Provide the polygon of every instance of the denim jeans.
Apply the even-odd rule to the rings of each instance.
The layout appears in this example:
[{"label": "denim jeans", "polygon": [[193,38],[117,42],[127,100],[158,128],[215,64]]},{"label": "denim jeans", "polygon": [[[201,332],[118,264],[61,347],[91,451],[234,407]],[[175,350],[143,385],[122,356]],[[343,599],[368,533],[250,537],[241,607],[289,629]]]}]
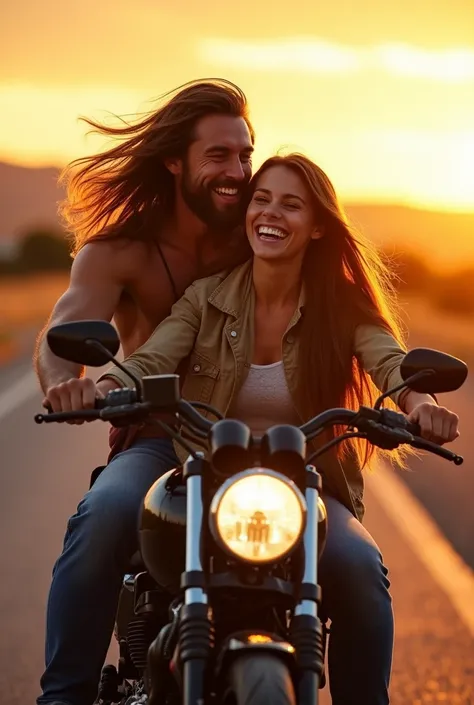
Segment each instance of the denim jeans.
[{"label": "denim jeans", "polygon": [[[139,440],[132,448],[115,456],[80,503],[76,514],[69,520],[62,553],[55,565],[47,612],[46,669],[41,680],[43,695],[38,698],[39,705],[57,701],[71,705],[91,705],[96,698],[101,669],[110,643],[122,581],[129,559],[137,548],[137,517],[144,495],[159,476],[178,464],[171,441],[163,439]],[[332,620],[328,654],[329,678],[333,705],[387,705],[393,640],[393,620],[387,573],[376,545],[368,533],[344,506],[331,497],[325,497],[328,513],[328,537],[319,572],[324,612]]]},{"label": "denim jeans", "polygon": [[138,547],[138,518],[142,500],[153,483],[163,474],[179,464],[171,441],[167,439],[144,439],[138,441],[129,449],[115,456],[99,476],[78,506],[77,511],[69,520],[63,550],[53,569],[53,579],[48,599],[46,635],[46,669],[41,679],[43,694],[36,701],[41,704],[57,701],[74,705],[90,705],[96,700],[101,671],[111,639],[122,581],[131,557]]},{"label": "denim jeans", "polygon": [[368,532],[346,507],[330,496],[324,496],[328,517],[327,542],[319,565],[319,581],[322,591],[324,615],[331,619],[327,659],[330,690],[333,705],[387,705],[389,701],[388,691],[391,671],[394,631],[392,605],[389,589],[390,585],[379,549]]}]

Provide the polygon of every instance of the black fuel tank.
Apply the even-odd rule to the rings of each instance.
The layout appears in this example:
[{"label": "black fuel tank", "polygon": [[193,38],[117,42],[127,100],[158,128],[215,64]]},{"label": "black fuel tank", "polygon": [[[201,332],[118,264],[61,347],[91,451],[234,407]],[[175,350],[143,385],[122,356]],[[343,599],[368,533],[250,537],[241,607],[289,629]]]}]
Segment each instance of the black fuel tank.
[{"label": "black fuel tank", "polygon": [[144,563],[154,580],[162,587],[172,594],[179,592],[181,575],[185,568],[186,512],[186,490],[180,469],[167,472],[154,483],[145,497],[140,518],[139,533],[140,548]]}]

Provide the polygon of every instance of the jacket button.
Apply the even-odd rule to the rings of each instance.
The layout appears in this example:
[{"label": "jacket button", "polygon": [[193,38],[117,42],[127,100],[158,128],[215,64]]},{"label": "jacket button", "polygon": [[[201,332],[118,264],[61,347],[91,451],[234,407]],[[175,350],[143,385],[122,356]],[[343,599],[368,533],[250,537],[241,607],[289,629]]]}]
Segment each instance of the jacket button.
[{"label": "jacket button", "polygon": [[237,332],[234,330],[232,330],[230,334],[233,338],[237,337]]},{"label": "jacket button", "polygon": [[195,364],[193,367],[193,371],[197,373],[198,372],[201,370],[201,366],[199,364]]}]

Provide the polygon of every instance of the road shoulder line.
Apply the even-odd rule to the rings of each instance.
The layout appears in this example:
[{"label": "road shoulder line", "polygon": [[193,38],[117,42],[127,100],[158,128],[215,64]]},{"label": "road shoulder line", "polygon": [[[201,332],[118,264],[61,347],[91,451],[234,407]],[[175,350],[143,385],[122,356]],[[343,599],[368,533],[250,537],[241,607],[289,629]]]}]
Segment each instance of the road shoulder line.
[{"label": "road shoulder line", "polygon": [[381,462],[374,472],[367,473],[365,477],[367,486],[373,493],[377,501],[382,507],[427,569],[432,577],[444,592],[470,632],[474,637],[474,573],[456,552],[444,536],[430,515],[397,475],[398,471]]}]

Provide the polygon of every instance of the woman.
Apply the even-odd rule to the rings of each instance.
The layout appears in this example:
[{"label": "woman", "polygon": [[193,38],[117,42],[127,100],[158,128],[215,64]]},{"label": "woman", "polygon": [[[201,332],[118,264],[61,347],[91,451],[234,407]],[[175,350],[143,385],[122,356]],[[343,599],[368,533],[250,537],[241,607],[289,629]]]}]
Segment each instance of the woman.
[{"label": "woman", "polygon": [[[372,403],[375,392],[374,384],[383,391],[401,382],[399,367],[404,354],[385,268],[368,246],[355,237],[345,220],[328,177],[306,157],[296,154],[267,160],[251,181],[251,195],[246,217],[246,231],[254,257],[229,273],[194,282],[146,344],[124,362],[128,370],[138,376],[175,372],[184,360],[187,366],[183,376],[183,397],[211,404],[227,415],[242,419],[258,434],[274,423],[301,423],[325,408]],[[370,449],[346,443],[345,448],[327,453],[320,462],[329,517],[327,545],[321,561],[320,578],[324,599],[324,611],[332,621],[328,660],[333,705],[378,705],[387,704],[393,640],[393,620],[387,573],[376,545],[361,523],[363,512],[361,467],[370,455]],[[393,401],[422,427],[423,436],[441,444],[457,438],[458,418],[428,396],[406,391],[394,395]],[[178,463],[170,440],[145,437],[152,434],[146,427],[130,449],[116,455],[104,473],[120,473],[132,463],[132,476],[141,464],[153,462],[155,476]],[[114,367],[96,384],[99,397],[117,386],[131,385],[129,377]],[[130,505],[130,525],[126,540],[119,538],[130,552],[135,516]],[[98,478],[95,501],[107,501],[105,487]],[[86,522],[80,509],[73,522]],[[126,557],[117,535],[115,546]],[[186,455],[176,449],[180,461]],[[115,564],[117,586],[120,572]]]}]

